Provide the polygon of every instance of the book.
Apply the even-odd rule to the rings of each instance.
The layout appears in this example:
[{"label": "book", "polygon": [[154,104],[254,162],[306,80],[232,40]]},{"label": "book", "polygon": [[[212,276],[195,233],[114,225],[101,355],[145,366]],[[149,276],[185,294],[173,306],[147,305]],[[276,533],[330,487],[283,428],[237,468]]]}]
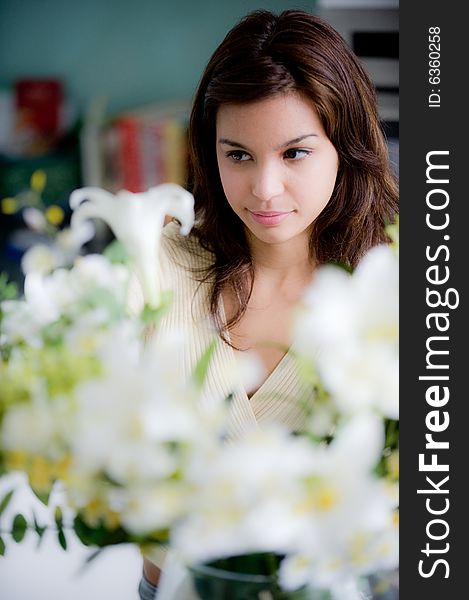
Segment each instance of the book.
[{"label": "book", "polygon": [[102,145],[105,156],[103,160],[103,187],[113,192],[124,189],[134,192],[141,192],[161,183],[170,182],[185,186],[187,182],[187,121],[189,110],[187,103],[167,103],[144,107],[123,113],[114,118],[103,133]]}]

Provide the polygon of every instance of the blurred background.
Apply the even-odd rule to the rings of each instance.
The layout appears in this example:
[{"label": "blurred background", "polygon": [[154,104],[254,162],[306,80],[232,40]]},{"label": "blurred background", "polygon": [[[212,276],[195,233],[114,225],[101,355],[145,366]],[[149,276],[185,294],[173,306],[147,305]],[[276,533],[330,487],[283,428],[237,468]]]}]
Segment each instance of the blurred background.
[{"label": "blurred background", "polygon": [[[192,96],[210,55],[236,21],[252,9],[265,8],[277,12],[289,8],[300,8],[324,16],[343,36],[361,59],[375,82],[382,121],[388,141],[391,160],[398,175],[399,137],[398,0],[317,0],[291,2],[280,0],[221,2],[217,0],[173,0],[169,3],[158,0],[21,0],[0,0],[0,269],[22,288],[21,257],[39,235],[25,226],[20,209],[38,201],[45,207],[52,206],[61,209],[67,222],[69,193],[78,186],[95,185],[114,191],[124,188],[136,192],[168,180],[186,184],[186,127]],[[98,598],[102,600],[136,600],[141,561],[138,551],[129,547],[108,550],[78,576],[78,572],[89,551],[71,539],[71,550],[64,554],[55,539],[47,538],[38,550],[33,537],[20,545],[9,544],[6,558],[0,560],[0,596],[2,600]],[[23,490],[10,510],[29,510],[35,501]],[[46,175],[35,182],[31,192],[31,177],[39,172]]]}]

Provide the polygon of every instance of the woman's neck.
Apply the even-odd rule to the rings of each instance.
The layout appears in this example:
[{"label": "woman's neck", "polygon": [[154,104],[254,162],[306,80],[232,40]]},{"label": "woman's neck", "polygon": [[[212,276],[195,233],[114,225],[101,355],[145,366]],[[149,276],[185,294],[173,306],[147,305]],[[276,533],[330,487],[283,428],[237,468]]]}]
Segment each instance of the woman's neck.
[{"label": "woman's neck", "polygon": [[262,278],[266,282],[270,281],[274,285],[286,285],[300,281],[306,282],[311,278],[314,268],[315,261],[310,258],[309,251],[308,238],[305,236],[289,240],[285,243],[273,244],[267,244],[261,241],[256,238],[250,239],[250,245],[255,275],[256,279]]}]

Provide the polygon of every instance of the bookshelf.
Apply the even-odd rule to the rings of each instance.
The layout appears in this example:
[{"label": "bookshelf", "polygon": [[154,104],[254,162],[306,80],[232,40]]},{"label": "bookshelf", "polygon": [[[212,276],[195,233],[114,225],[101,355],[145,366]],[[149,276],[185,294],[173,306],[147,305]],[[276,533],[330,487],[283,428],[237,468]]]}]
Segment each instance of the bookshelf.
[{"label": "bookshelf", "polygon": [[96,113],[85,122],[82,132],[81,141],[83,169],[83,184],[102,187],[114,193],[122,189],[134,192],[142,192],[153,186],[167,182],[177,183],[183,186],[187,185],[187,123],[190,107],[188,103],[183,101],[156,103],[118,113],[106,120],[99,121]]}]

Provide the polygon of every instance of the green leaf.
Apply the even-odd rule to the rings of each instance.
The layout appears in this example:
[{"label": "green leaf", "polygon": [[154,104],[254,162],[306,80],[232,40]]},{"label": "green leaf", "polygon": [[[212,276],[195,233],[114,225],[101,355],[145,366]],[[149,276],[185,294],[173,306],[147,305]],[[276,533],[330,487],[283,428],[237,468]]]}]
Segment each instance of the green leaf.
[{"label": "green leaf", "polygon": [[17,514],[14,519],[13,522],[12,536],[14,541],[18,543],[22,541],[25,535],[27,528],[27,522],[25,518],[22,514]]},{"label": "green leaf", "polygon": [[208,346],[203,354],[197,363],[194,369],[192,376],[195,383],[198,388],[201,389],[205,381],[209,365],[216,347],[218,340],[214,339]]},{"label": "green leaf", "polygon": [[0,301],[6,300],[10,300],[15,299],[18,295],[18,287],[14,282],[10,282],[7,272],[0,272]]},{"label": "green leaf", "polygon": [[61,508],[58,505],[55,509],[54,518],[56,525],[59,530],[63,529],[63,516]]},{"label": "green leaf", "polygon": [[5,543],[2,537],[0,535],[0,556],[4,556],[5,555],[6,547]]},{"label": "green leaf", "polygon": [[65,550],[67,549],[67,543],[64,532],[63,528],[64,524],[63,519],[63,514],[61,508],[57,506],[54,513],[54,518],[57,528],[57,534],[59,543],[61,547]]},{"label": "green leaf", "polygon": [[33,512],[34,529],[38,536],[38,542],[37,546],[38,548],[42,540],[44,532],[45,532],[46,528],[45,526],[41,526],[38,522],[36,517],[34,513]]},{"label": "green leaf", "polygon": [[104,257],[108,259],[111,263],[115,263],[124,264],[128,262],[129,257],[124,244],[116,239],[107,245],[103,252]]},{"label": "green leaf", "polygon": [[13,495],[14,491],[14,489],[12,489],[5,495],[0,503],[0,515],[2,514],[8,505]]},{"label": "green leaf", "polygon": [[98,548],[98,549],[88,555],[85,560],[85,564],[87,565],[91,563],[93,561],[103,552],[104,548]]},{"label": "green leaf", "polygon": [[67,543],[63,529],[60,529],[58,532],[58,540],[61,547],[65,550],[67,549]]},{"label": "green leaf", "polygon": [[83,545],[89,546],[93,544],[92,537],[92,529],[88,527],[81,517],[78,515],[74,518],[73,527],[75,533]]},{"label": "green leaf", "polygon": [[127,532],[121,527],[111,530],[108,529],[101,523],[92,527],[87,524],[80,515],[77,515],[74,520],[73,525],[73,530],[82,543],[87,546],[93,545],[96,546],[101,547],[133,541]]},{"label": "green leaf", "polygon": [[399,421],[391,419],[385,419],[385,429],[386,433],[385,442],[385,446],[391,448],[389,449],[394,449],[398,447],[399,437]]},{"label": "green leaf", "polygon": [[77,575],[84,574],[84,573],[89,566],[91,562],[93,562],[104,550],[104,548],[100,547],[89,554],[86,558],[81,565],[77,574]]},{"label": "green leaf", "polygon": [[44,505],[48,506],[51,489],[47,492],[39,491],[31,487],[32,490],[35,495]]},{"label": "green leaf", "polygon": [[339,261],[329,261],[327,264],[341,269],[346,271],[347,273],[352,274],[354,270],[352,266],[343,262]]},{"label": "green leaf", "polygon": [[140,318],[142,322],[145,326],[149,326],[156,325],[160,322],[162,318],[169,309],[173,301],[173,290],[166,290],[161,293],[159,306],[157,308],[153,308],[147,304],[145,304],[140,314]]}]

